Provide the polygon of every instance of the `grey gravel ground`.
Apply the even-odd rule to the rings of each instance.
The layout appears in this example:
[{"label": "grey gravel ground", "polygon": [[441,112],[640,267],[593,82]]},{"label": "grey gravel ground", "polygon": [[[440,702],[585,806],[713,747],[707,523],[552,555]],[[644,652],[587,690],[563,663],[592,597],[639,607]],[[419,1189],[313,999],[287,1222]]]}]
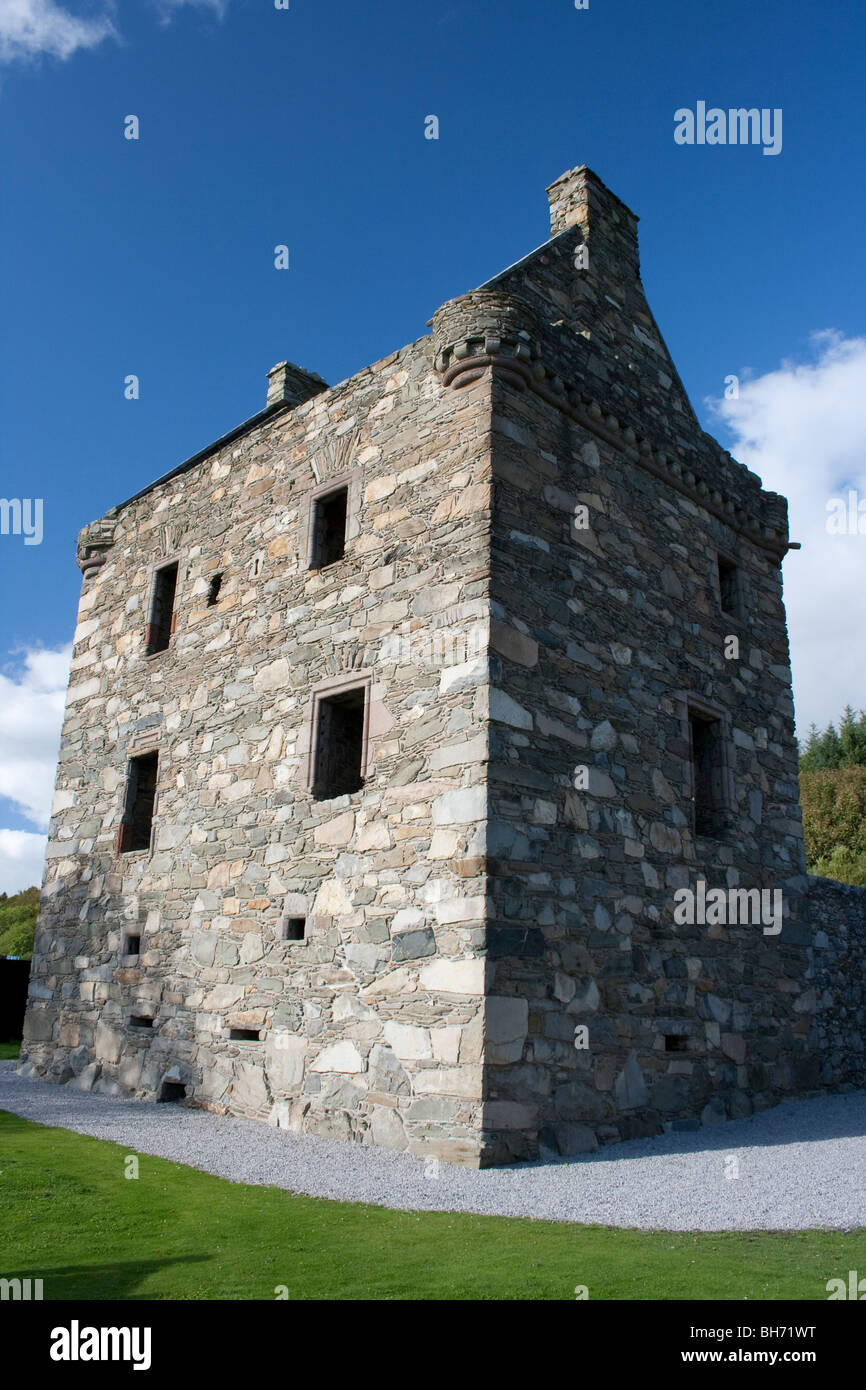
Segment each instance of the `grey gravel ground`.
[{"label": "grey gravel ground", "polygon": [[[16,1062],[0,1063],[0,1107],[48,1126],[65,1128],[120,1144],[133,1153],[156,1155],[242,1183],[273,1186],[318,1197],[364,1202],[404,1210],[450,1210],[648,1229],[685,1230],[790,1229],[866,1227],[866,1091],[791,1102],[729,1125],[621,1143],[580,1158],[474,1171],[368,1147],[279,1130],[259,1123],[176,1106],[110,1098],[16,1076]],[[739,1163],[739,1177],[726,1178],[732,1156]]]}]

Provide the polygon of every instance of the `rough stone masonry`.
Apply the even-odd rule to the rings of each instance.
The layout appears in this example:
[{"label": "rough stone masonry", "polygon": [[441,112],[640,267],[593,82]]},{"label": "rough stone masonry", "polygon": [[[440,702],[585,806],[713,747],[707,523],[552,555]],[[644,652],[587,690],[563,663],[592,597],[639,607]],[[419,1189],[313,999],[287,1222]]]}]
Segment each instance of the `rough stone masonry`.
[{"label": "rough stone masonry", "polygon": [[[848,889],[843,943],[834,936],[834,885],[823,886],[821,930],[812,940],[802,839],[781,562],[789,547],[786,504],[701,430],[642,292],[635,216],[584,166],[551,185],[551,240],[500,275],[437,310],[431,333],[334,387],[288,362],[271,369],[266,409],[81,532],[82,584],[22,1057],[25,1071],[94,1091],[176,1101],[474,1166],[588,1150],[604,1142],[748,1114],[800,1090],[863,1082],[863,988],[834,967],[862,956],[863,898]],[[782,889],[785,922],[776,936],[749,922],[675,923],[673,893],[702,879],[712,888]]]}]

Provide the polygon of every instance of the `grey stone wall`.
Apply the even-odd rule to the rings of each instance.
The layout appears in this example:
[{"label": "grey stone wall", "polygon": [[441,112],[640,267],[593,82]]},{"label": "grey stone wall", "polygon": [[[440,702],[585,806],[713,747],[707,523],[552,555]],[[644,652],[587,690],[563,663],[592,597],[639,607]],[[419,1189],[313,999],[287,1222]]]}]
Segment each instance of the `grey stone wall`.
[{"label": "grey stone wall", "polygon": [[[79,551],[85,575],[69,687],[24,1049],[27,1064],[55,1079],[110,1092],[125,1089],[153,1099],[166,1080],[183,1085],[195,1103],[284,1125],[472,1163],[480,1160],[484,875],[478,837],[486,814],[486,664],[490,525],[489,383],[459,395],[442,393],[431,367],[429,338],[329,390],[310,377],[313,399],[276,412],[241,437],[112,513],[83,535]],[[325,680],[354,675],[371,679],[370,766],[362,792],[313,801],[305,783],[312,691]],[[319,572],[306,568],[310,490],[353,471],[359,483],[345,560]],[[160,754],[153,851],[115,854],[128,757],[152,749]],[[174,556],[180,559],[175,632],[167,651],[147,657],[143,637],[155,565]],[[283,941],[279,927],[286,914],[308,917],[307,940]],[[123,954],[127,933],[141,933],[141,956]],[[206,605],[210,578],[223,574],[216,607]],[[260,1042],[232,1042],[231,1028],[258,1032]]]},{"label": "grey stone wall", "polygon": [[[487,352],[494,361],[490,819],[487,826],[491,904],[487,933],[492,995],[507,1022],[485,1051],[488,1139],[502,1161],[546,1150],[569,1153],[656,1130],[743,1115],[818,1080],[808,1044],[807,932],[800,901],[805,885],[790,674],[780,567],[788,537],[784,504],[700,430],[646,303],[638,275],[634,218],[589,175],[579,175],[574,203],[584,219],[560,231],[559,189],[553,188],[553,241],[544,251],[492,282],[485,292],[520,306],[526,353],[511,351],[508,322]],[[698,837],[693,827],[686,699],[708,701],[725,717],[730,803],[719,839]],[[675,924],[674,893],[702,878],[709,887],[780,889],[786,918],[779,936],[764,936],[761,925]],[[721,612],[717,554],[737,563],[740,589],[737,618]],[[457,391],[479,358],[457,350],[438,365]],[[469,323],[459,324],[469,344],[481,338]],[[724,655],[731,635],[740,643],[736,659]]]},{"label": "grey stone wall", "polygon": [[[860,900],[817,887],[818,934],[810,945],[781,563],[788,546],[786,504],[701,430],[642,292],[634,215],[587,170],[574,170],[551,188],[552,241],[483,287],[440,306],[427,336],[336,386],[286,362],[271,370],[266,410],[82,532],[77,552],[83,579],[22,1058],[25,1069],[76,1086],[155,1099],[173,1084],[193,1103],[286,1126],[475,1165],[592,1148],[598,1143],[746,1114],[789,1094],[862,1076],[862,934],[847,910]],[[316,693],[348,679],[366,685],[371,716],[362,789],[320,801],[310,791],[311,720]],[[711,890],[781,891],[785,913],[778,933],[757,922],[676,920],[677,894],[701,881]],[[718,714],[724,749],[714,838],[695,833],[688,704]],[[117,852],[128,759],[151,750],[160,754],[154,834],[150,850]],[[349,487],[346,557],[320,571],[309,567],[312,503],[329,480]],[[155,566],[178,560],[175,630],[167,650],[148,657],[144,640]],[[722,609],[718,556],[737,568],[735,615]],[[306,939],[284,940],[283,923],[305,916]],[[213,576],[223,576],[216,604],[207,602]]]},{"label": "grey stone wall", "polygon": [[821,1062],[821,1082],[828,1086],[866,1086],[866,889],[823,878],[809,876],[809,904],[813,933],[810,951],[810,983],[812,994],[809,1004],[814,1013],[812,1042]]}]

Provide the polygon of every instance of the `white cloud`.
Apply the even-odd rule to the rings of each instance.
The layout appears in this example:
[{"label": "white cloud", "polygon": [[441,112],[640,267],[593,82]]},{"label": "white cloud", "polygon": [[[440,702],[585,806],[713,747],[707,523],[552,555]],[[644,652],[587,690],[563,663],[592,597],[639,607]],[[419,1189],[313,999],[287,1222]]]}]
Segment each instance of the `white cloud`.
[{"label": "white cloud", "polygon": [[811,336],[812,361],[786,361],[776,370],[754,378],[741,372],[738,399],[708,402],[734,435],[731,453],[761,476],[765,488],[788,496],[791,540],[802,542],[803,550],[790,553],[784,563],[785,600],[788,612],[798,736],[803,737],[812,721],[822,728],[837,719],[845,704],[866,708],[866,534],[832,534],[827,531],[829,501],[856,492],[859,501],[866,501],[866,338],[849,338],[828,330]]},{"label": "white cloud", "polygon": [[35,59],[44,54],[66,60],[79,49],[93,48],[115,32],[109,12],[89,17],[78,17],[51,0],[0,0],[0,62]]},{"label": "white cloud", "polygon": [[170,17],[173,12],[187,5],[191,5],[197,8],[210,10],[222,20],[228,8],[228,0],[156,0],[164,23],[170,22]]},{"label": "white cloud", "polygon": [[[34,60],[45,55],[65,60],[81,49],[92,49],[109,37],[118,38],[113,19],[115,0],[102,0],[102,11],[80,14],[73,13],[55,0],[0,0],[0,63]],[[209,11],[219,19],[224,19],[230,0],[155,0],[155,7],[162,24],[168,24],[175,13],[184,6]]]},{"label": "white cloud", "polygon": [[0,795],[12,801],[24,816],[41,829],[47,828],[52,800],[58,750],[71,652],[71,645],[57,650],[31,650],[26,652],[16,674],[0,676]]},{"label": "white cloud", "polygon": [[31,886],[40,886],[42,881],[43,865],[47,837],[36,833],[17,830],[0,829],[0,891],[11,896]]}]

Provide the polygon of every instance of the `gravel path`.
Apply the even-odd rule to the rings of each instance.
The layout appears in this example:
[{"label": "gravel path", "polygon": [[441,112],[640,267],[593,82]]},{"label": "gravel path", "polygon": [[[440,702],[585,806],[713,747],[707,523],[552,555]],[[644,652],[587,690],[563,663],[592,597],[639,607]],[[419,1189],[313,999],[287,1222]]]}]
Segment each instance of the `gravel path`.
[{"label": "gravel path", "polygon": [[[156,1155],[242,1183],[274,1186],[318,1197],[364,1202],[405,1210],[453,1210],[648,1229],[720,1231],[866,1227],[866,1091],[791,1102],[724,1126],[625,1142],[580,1158],[475,1171],[373,1148],[279,1130],[260,1123],[169,1105],[110,1098],[16,1076],[16,1062],[0,1063],[0,1107],[40,1123],[113,1141],[136,1153]],[[725,1177],[733,1157],[739,1165],[739,1177]]]}]

